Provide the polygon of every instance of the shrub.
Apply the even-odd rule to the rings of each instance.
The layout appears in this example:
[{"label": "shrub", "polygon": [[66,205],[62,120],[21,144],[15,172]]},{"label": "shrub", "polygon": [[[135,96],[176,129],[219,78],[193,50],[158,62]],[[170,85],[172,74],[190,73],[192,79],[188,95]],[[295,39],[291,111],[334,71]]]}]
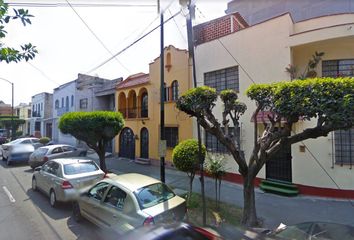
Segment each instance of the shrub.
[{"label": "shrub", "polygon": [[39,139],[39,142],[44,145],[45,145],[50,142],[51,139],[47,137],[43,137]]}]

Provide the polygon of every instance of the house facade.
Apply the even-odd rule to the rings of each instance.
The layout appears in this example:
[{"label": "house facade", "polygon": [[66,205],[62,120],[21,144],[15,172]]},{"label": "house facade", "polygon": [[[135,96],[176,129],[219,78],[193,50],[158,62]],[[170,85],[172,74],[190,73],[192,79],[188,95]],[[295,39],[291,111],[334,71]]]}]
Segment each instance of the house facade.
[{"label": "house facade", "polygon": [[30,135],[30,129],[31,111],[32,107],[31,103],[20,103],[19,105],[15,107],[15,114],[20,118],[18,119],[22,119],[26,122],[22,125],[21,124],[17,130],[18,131],[22,131],[22,135],[25,136]]},{"label": "house facade", "polygon": [[47,137],[52,138],[52,110],[53,98],[53,94],[45,92],[43,92],[32,96],[32,102],[31,100],[32,106],[30,124],[30,135],[32,135],[36,137]]},{"label": "house facade", "polygon": [[[302,73],[315,52],[323,52],[322,60],[316,68],[317,76],[353,76],[354,62],[354,13],[349,13],[317,16],[306,20],[295,22],[290,13],[274,16],[256,24],[250,24],[238,13],[233,13],[220,18],[194,27],[196,45],[196,73],[199,84],[215,87],[218,91],[229,88],[239,92],[239,100],[247,104],[247,111],[241,118],[241,125],[239,131],[239,144],[247,160],[252,152],[253,144],[253,128],[252,115],[256,108],[255,103],[245,96],[245,91],[252,83],[269,83],[284,80],[291,80],[290,75],[284,70],[290,64],[296,67]],[[297,185],[301,193],[334,197],[354,197],[354,173],[352,169],[354,162],[354,129],[346,131],[336,131],[326,137],[304,141],[293,145],[288,149],[283,149],[277,160],[268,162],[259,173],[256,179],[275,179],[293,183]],[[237,164],[222,145],[212,136],[204,133],[204,141],[208,150],[214,152],[224,153],[227,159],[228,179],[235,181],[240,181]],[[313,121],[301,121],[295,125],[293,130],[297,132],[314,125]],[[220,101],[215,108],[215,114],[221,118],[222,107]],[[221,24],[227,25],[224,29],[218,28]],[[235,23],[240,25],[236,30],[234,27]],[[215,25],[214,31],[207,30]],[[232,24],[226,24],[231,20]]]},{"label": "house facade", "polygon": [[[115,111],[115,85],[122,79],[109,80],[93,76],[82,74],[78,74],[78,78],[70,82],[64,84],[54,89],[53,96],[53,138],[54,142],[70,144],[76,146],[84,143],[82,143],[69,134],[62,134],[58,128],[59,120],[64,113],[76,111],[99,111],[97,110],[111,111]],[[107,151],[109,152],[113,152],[112,148],[113,144],[109,144]]]},{"label": "house facade", "polygon": [[[136,160],[142,162],[150,162],[158,165],[160,157],[159,151],[160,133],[160,56],[149,65],[149,74],[139,73],[131,76],[118,84],[116,88],[116,100],[118,104],[117,110],[123,114],[125,122],[125,126],[116,139],[116,147],[119,152],[119,156]],[[176,108],[176,101],[179,95],[182,94],[192,87],[191,68],[188,61],[188,51],[178,49],[173,46],[169,46],[164,49],[165,68],[164,69],[164,100],[165,124],[166,154],[165,158],[167,166],[172,164],[172,150],[179,142],[193,137],[193,122],[188,116]]]}]

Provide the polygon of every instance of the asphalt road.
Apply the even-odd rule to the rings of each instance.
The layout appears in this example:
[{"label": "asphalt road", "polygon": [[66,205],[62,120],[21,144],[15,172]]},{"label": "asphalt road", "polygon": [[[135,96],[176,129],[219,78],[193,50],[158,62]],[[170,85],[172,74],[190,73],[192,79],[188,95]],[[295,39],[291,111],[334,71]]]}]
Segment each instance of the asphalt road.
[{"label": "asphalt road", "polygon": [[40,192],[34,192],[31,188],[32,169],[26,165],[16,165],[8,167],[5,162],[0,160],[0,239],[5,239],[9,240],[14,239],[18,240],[27,239],[46,240],[50,239],[52,240],[61,239],[65,240],[74,239],[86,239],[90,240],[99,239],[109,239],[113,237],[105,235],[103,231],[87,221],[76,223],[71,216],[71,204],[61,204],[56,208],[52,208],[49,203],[49,198]]}]

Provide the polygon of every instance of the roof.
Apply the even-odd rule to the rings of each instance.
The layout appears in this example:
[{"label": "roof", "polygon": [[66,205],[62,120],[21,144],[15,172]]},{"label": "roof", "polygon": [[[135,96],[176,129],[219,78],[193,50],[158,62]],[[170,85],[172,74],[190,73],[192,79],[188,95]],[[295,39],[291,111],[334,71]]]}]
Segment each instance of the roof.
[{"label": "roof", "polygon": [[133,192],[134,191],[145,186],[152,185],[150,184],[160,183],[160,181],[154,178],[144,175],[136,173],[128,173],[126,174],[117,175],[113,174],[110,174],[108,179],[106,179],[106,181],[117,182],[128,189]]},{"label": "roof", "polygon": [[130,76],[124,80],[118,83],[116,89],[122,89],[132,87],[139,85],[148,83],[149,81],[149,74],[143,73],[138,73]]},{"label": "roof", "polygon": [[90,162],[94,161],[90,159],[76,158],[55,158],[57,159],[53,159],[50,161],[54,161],[61,164],[72,164],[82,162]]}]

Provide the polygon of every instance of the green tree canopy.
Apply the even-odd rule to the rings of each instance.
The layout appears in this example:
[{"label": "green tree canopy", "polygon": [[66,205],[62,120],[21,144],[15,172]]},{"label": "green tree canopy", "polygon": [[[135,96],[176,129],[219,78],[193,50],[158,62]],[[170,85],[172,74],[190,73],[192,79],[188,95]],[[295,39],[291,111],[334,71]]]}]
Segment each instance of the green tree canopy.
[{"label": "green tree canopy", "polygon": [[100,165],[103,170],[106,171],[105,156],[105,147],[109,141],[111,141],[119,132],[123,128],[124,124],[124,120],[120,112],[98,111],[93,112],[72,112],[66,113],[62,115],[59,121],[59,128],[62,133],[66,134],[70,134],[79,140],[83,141],[91,148],[96,151],[100,159]]},{"label": "green tree canopy", "polygon": [[22,23],[25,27],[27,23],[28,24],[32,24],[30,19],[34,16],[29,14],[28,10],[20,9],[13,9],[15,15],[8,15],[8,4],[4,3],[3,0],[0,0],[0,62],[4,61],[7,63],[14,62],[18,62],[22,60],[26,60],[27,61],[34,58],[36,53],[38,53],[35,46],[30,43],[25,44],[20,46],[21,50],[11,47],[5,46],[1,41],[1,39],[6,37],[7,32],[5,29],[5,25],[9,23],[11,19],[12,20],[20,19]]},{"label": "green tree canopy", "polygon": [[[192,185],[194,177],[196,172],[199,168],[199,154],[198,156],[199,150],[198,141],[195,139],[187,139],[187,140],[180,142],[173,150],[172,156],[173,162],[173,163],[177,169],[181,171],[186,172],[188,176],[190,179],[189,200],[192,192]],[[204,160],[206,152],[206,149],[204,145],[202,145],[202,157]]]},{"label": "green tree canopy", "polygon": [[[206,131],[215,136],[227,148],[239,167],[239,171],[243,178],[244,192],[244,206],[242,223],[249,226],[254,226],[258,223],[255,206],[254,179],[267,161],[271,159],[280,149],[304,140],[328,135],[331,131],[353,127],[354,117],[354,78],[315,78],[311,79],[279,82],[268,84],[255,84],[250,86],[246,92],[247,96],[256,102],[256,108],[253,114],[254,130],[254,147],[247,162],[240,150],[237,139],[237,128],[240,124],[240,118],[246,110],[246,105],[237,100],[237,93],[231,90],[225,90],[220,93],[220,99],[223,104],[223,109],[220,123],[213,112],[218,95],[214,89],[207,87],[200,87],[190,90],[180,97],[177,102],[177,108],[196,118],[198,122]],[[262,135],[258,133],[257,115],[261,111],[268,111],[268,121],[262,122],[266,126]],[[315,125],[293,133],[292,129],[293,125],[300,121],[312,120]],[[230,123],[234,130],[230,131],[229,127]],[[281,121],[283,127],[278,127]]]}]

